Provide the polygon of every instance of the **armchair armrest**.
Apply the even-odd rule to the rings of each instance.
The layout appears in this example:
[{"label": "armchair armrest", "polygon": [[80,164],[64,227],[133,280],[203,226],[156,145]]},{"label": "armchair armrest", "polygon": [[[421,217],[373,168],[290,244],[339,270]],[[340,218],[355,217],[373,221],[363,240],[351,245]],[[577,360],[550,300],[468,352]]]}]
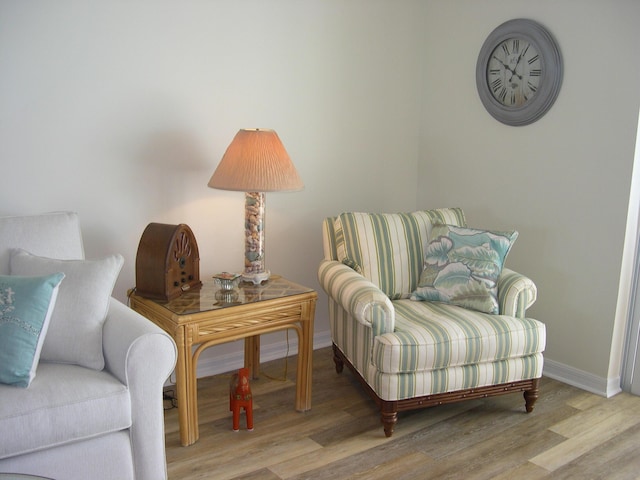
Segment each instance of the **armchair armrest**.
[{"label": "armchair armrest", "polygon": [[510,269],[504,268],[498,280],[498,298],[500,314],[524,318],[526,310],[536,301],[537,295],[537,288],[533,281],[527,277]]},{"label": "armchair armrest", "polygon": [[165,382],[175,366],[177,358],[177,348],[172,338],[153,323],[112,297],[103,330],[103,347],[106,369],[128,387],[131,398],[131,409],[132,425],[130,430],[134,453],[134,466],[136,479],[156,479],[167,478],[165,450],[163,400],[162,391]]},{"label": "armchair armrest", "polygon": [[331,299],[341,305],[351,316],[364,325],[372,328],[374,336],[395,331],[395,310],[389,298],[374,284],[348,266],[334,260],[322,260],[318,272],[318,279],[323,289]]}]

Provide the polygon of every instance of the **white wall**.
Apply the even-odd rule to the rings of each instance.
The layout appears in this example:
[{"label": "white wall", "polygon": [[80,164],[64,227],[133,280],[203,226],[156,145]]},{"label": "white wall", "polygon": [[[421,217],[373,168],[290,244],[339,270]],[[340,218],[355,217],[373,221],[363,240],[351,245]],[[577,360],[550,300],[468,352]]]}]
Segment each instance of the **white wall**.
[{"label": "white wall", "polygon": [[[186,223],[193,228],[200,248],[202,277],[224,270],[241,270],[243,194],[209,189],[206,184],[236,130],[246,127],[274,128],[283,140],[307,187],[303,192],[267,195],[267,262],[270,270],[317,289],[316,271],[321,252],[320,225],[322,218],[346,210],[396,211],[443,206],[463,206],[471,225],[520,230],[520,235],[507,264],[531,276],[539,286],[539,300],[530,313],[548,325],[547,365],[586,377],[585,384],[612,381],[619,353],[614,330],[640,93],[639,85],[640,3],[634,0],[453,0],[182,0],[99,1],[95,0],[0,0],[0,214],[19,214],[68,209],[80,212],[88,257],[118,251],[127,259],[114,293],[122,300],[133,285],[136,246],[148,222]],[[516,17],[530,17],[544,23],[558,39],[565,61],[565,79],[557,102],[545,117],[528,127],[511,128],[497,122],[484,111],[477,94],[474,77],[476,57],[487,34],[501,22]],[[327,339],[326,297],[320,292],[315,328],[318,338]],[[241,347],[236,344],[209,350],[210,355],[241,359]],[[277,348],[284,336],[269,339]]]},{"label": "white wall", "polygon": [[[76,210],[81,216],[87,256],[95,257],[116,251],[125,255],[126,263],[114,292],[122,301],[135,282],[135,257],[139,238],[148,222],[186,223],[193,229],[200,249],[202,278],[223,270],[242,270],[244,195],[207,188],[207,183],[230,141],[239,128],[263,127],[276,129],[307,186],[303,192],[267,195],[267,265],[272,271],[319,290],[315,272],[322,253],[320,231],[322,218],[348,209],[403,210],[415,208],[420,127],[420,64],[423,11],[419,1],[390,2],[381,0],[321,1],[277,0],[151,0],[115,1],[84,0],[34,1],[0,0],[0,214],[21,214],[57,210]],[[316,314],[316,333],[328,339],[326,297],[321,293]],[[211,348],[208,355],[225,354],[241,358],[240,345]],[[283,333],[272,341],[285,341]]]},{"label": "white wall", "polygon": [[[425,25],[425,71],[423,140],[418,203],[464,206],[469,223],[476,226],[519,229],[520,235],[506,263],[534,279],[539,289],[539,299],[529,313],[547,324],[547,372],[583,378],[579,382],[601,391],[616,385],[620,362],[620,335],[624,335],[624,311],[616,312],[640,98],[640,58],[637,50],[640,43],[640,2],[633,0],[488,1],[458,0],[451,2],[430,0]],[[564,81],[556,104],[539,122],[523,127],[508,127],[494,120],[482,107],[475,85],[475,65],[478,52],[487,35],[503,21],[520,17],[532,18],[547,26],[559,43],[564,60]],[[461,21],[461,13],[474,21]]]}]

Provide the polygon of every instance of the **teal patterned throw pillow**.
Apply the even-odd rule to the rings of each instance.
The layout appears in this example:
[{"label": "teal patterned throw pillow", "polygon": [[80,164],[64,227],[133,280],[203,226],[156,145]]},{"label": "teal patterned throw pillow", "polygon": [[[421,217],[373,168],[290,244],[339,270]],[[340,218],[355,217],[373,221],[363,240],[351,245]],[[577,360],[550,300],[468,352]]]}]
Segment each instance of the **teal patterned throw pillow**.
[{"label": "teal patterned throw pillow", "polygon": [[42,347],[56,300],[59,285],[64,277],[63,273],[56,273],[45,276],[0,276],[0,383],[26,388],[29,386],[35,375]]},{"label": "teal patterned throw pillow", "polygon": [[499,310],[497,295],[497,281],[502,271],[504,261],[518,235],[518,231],[504,232],[489,231],[445,225],[434,225],[432,232],[432,240],[426,248],[424,265],[417,288],[410,299],[443,302],[487,313],[498,314]]}]

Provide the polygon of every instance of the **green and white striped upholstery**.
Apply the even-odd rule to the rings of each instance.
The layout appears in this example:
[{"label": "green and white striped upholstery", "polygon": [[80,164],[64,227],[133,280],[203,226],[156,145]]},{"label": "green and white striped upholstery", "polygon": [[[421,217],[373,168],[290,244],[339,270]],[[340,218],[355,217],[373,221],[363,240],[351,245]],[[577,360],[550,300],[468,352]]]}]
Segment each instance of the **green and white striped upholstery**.
[{"label": "green and white striped upholstery", "polygon": [[406,300],[393,301],[396,314],[394,332],[386,333],[375,337],[372,355],[372,362],[376,369],[385,373],[402,373],[438,369],[503,360],[528,356],[543,351],[545,343],[545,333],[543,324],[534,319],[488,314],[447,304],[434,302],[417,302]]},{"label": "green and white striped upholstery", "polygon": [[[530,279],[505,267],[498,281],[499,315],[487,314],[444,303],[410,301],[408,297],[418,280],[421,271],[424,246],[428,243],[432,224],[439,223],[466,225],[464,215],[461,209],[440,209],[402,214],[347,213],[325,219],[323,226],[324,259],[318,269],[318,280],[329,298],[329,317],[333,343],[338,347],[381,399],[392,401],[541,377],[546,336],[544,323],[526,317],[525,312],[536,301],[537,287]],[[351,259],[361,267],[362,275],[342,262]]]},{"label": "green and white striped upholstery", "polygon": [[501,384],[542,377],[543,357],[540,353],[528,356],[492,362],[401,374],[387,374],[371,368],[366,378],[368,383],[381,399],[389,401],[402,400],[422,396]]},{"label": "green and white striped upholstery", "polygon": [[337,217],[328,217],[324,219],[322,226],[322,236],[324,256],[324,260],[338,260],[336,245],[335,223]]},{"label": "green and white striped upholstery", "polygon": [[526,310],[537,300],[537,288],[533,281],[527,277],[510,269],[503,268],[502,273],[498,280],[498,298],[500,314],[514,316],[521,318],[525,316]]},{"label": "green and white striped upholstery", "polygon": [[365,276],[381,289],[391,299],[408,298],[416,287],[423,267],[424,249],[429,241],[433,223],[442,223],[459,226],[466,226],[463,210],[457,208],[442,209],[405,213],[385,214],[351,212],[343,213],[338,216],[334,224],[335,246],[338,260],[347,264],[356,264]]}]

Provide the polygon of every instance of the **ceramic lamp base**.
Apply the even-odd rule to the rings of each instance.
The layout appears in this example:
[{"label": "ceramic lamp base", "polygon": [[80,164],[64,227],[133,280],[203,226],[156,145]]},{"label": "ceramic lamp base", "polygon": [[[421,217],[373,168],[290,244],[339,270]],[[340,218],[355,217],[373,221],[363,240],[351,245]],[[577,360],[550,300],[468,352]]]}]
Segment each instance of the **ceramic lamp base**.
[{"label": "ceramic lamp base", "polygon": [[255,286],[269,279],[270,275],[270,271],[266,271],[259,273],[242,273],[242,281],[244,282],[253,283]]}]

